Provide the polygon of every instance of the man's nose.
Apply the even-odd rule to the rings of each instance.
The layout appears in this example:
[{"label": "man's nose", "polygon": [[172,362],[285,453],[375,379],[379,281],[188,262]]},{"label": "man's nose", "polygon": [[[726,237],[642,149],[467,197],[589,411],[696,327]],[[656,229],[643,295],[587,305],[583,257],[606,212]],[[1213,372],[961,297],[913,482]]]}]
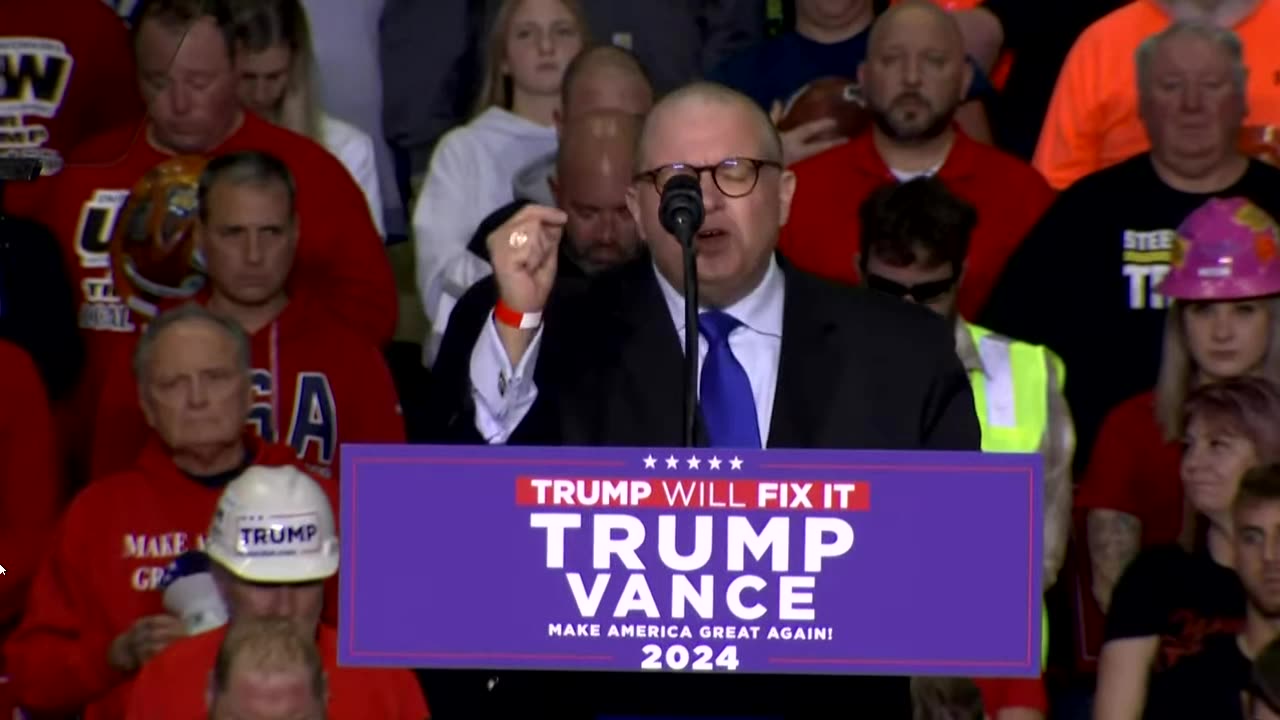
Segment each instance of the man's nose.
[{"label": "man's nose", "polygon": [[188,401],[189,405],[194,408],[201,408],[207,406],[209,401],[209,393],[205,382],[197,376],[189,386]]},{"label": "man's nose", "polygon": [[246,240],[245,247],[244,257],[246,264],[253,265],[258,265],[262,263],[263,255],[262,242],[256,232],[250,232]]},{"label": "man's nose", "polygon": [[272,104],[274,100],[272,90],[267,82],[259,80],[253,82],[250,94],[251,99],[255,107],[266,107]]},{"label": "man's nose", "polygon": [[918,87],[922,81],[922,61],[914,59],[908,59],[904,64],[903,78],[904,84],[913,87]]},{"label": "man's nose", "polygon": [[1193,111],[1200,110],[1203,106],[1203,94],[1198,86],[1194,83],[1189,83],[1183,90],[1180,97],[1180,107],[1185,111]]},{"label": "man's nose", "polygon": [[172,112],[176,115],[183,115],[190,111],[192,103],[190,97],[190,93],[181,83],[173,82],[168,86],[169,102]]}]

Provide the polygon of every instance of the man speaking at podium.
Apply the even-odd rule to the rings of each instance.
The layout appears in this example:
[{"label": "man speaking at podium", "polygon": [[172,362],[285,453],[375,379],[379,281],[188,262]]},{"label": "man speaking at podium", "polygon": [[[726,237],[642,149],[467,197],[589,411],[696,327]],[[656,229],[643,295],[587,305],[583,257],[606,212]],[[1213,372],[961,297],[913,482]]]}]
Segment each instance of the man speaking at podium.
[{"label": "man speaking at podium", "polygon": [[[603,274],[583,291],[555,290],[557,248],[567,216],[560,210],[528,205],[488,237],[499,297],[493,313],[474,342],[468,383],[461,384],[453,428],[494,444],[671,447],[683,445],[683,247],[664,227],[659,212],[663,187],[676,175],[698,177],[706,216],[696,237],[701,362],[696,443],[708,447],[979,450],[980,432],[968,381],[947,324],[926,309],[820,281],[775,260],[775,249],[797,182],[782,166],[781,142],[769,118],[748,98],[716,84],[697,83],[670,93],[650,112],[641,135],[628,205],[651,255]],[[484,715],[571,718],[700,716],[779,718],[910,718],[907,678],[599,673],[505,673],[486,681],[494,708]]]}]

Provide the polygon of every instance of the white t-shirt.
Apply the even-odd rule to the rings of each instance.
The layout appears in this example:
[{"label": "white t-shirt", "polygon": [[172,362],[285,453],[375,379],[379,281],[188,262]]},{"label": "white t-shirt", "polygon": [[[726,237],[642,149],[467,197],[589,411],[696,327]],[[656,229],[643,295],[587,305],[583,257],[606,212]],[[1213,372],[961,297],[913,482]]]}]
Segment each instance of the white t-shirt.
[{"label": "white t-shirt", "polygon": [[373,142],[370,136],[352,125],[326,114],[321,119],[324,146],[345,166],[366,197],[375,225],[380,235],[385,236],[382,198]]}]

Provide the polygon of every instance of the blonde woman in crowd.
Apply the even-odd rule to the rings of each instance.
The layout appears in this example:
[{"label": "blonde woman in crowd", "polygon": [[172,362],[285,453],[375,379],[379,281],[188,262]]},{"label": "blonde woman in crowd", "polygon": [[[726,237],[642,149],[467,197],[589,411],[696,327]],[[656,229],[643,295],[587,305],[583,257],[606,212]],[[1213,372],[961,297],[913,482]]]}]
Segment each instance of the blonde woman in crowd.
[{"label": "blonde woman in crowd", "polygon": [[309,137],[325,147],[344,164],[364,193],[378,231],[385,236],[382,199],[372,138],[357,128],[322,111],[310,30],[305,10],[299,0],[236,0],[232,3],[236,48],[235,61],[239,79],[239,94],[243,104],[272,122]]},{"label": "blonde woman in crowd", "polygon": [[450,313],[459,298],[472,284],[492,272],[488,263],[467,252],[467,245],[481,221],[493,211],[514,200],[513,179],[518,171],[557,148],[555,118],[559,107],[562,80],[567,66],[587,41],[588,27],[576,0],[504,0],[486,42],[483,81],[473,120],[445,135],[434,152],[423,188],[416,201],[412,222],[417,261],[418,288],[431,329],[424,345],[424,365],[432,365]]}]

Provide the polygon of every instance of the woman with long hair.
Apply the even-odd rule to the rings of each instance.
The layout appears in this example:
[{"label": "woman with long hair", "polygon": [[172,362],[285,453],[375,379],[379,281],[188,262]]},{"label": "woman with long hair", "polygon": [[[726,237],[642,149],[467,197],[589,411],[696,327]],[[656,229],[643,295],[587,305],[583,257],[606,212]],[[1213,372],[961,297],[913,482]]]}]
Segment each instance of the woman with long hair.
[{"label": "woman with long hair", "polygon": [[436,146],[424,184],[416,201],[412,221],[418,267],[417,282],[425,313],[431,324],[431,335],[424,344],[424,359],[429,366],[433,361],[452,309],[463,293],[474,283],[492,272],[488,262],[468,252],[467,245],[480,224],[490,213],[515,199],[513,184],[517,172],[535,160],[557,150],[555,118],[559,110],[563,75],[569,63],[581,50],[588,35],[586,22],[576,0],[503,0],[485,45],[483,79],[472,121],[447,133]]},{"label": "woman with long hair", "polygon": [[1186,505],[1187,528],[1179,542],[1149,547],[1131,563],[1116,586],[1107,620],[1107,638],[1100,655],[1094,717],[1098,720],[1135,720],[1139,718],[1216,717],[1196,709],[1200,694],[1192,672],[1182,661],[1204,650],[1206,639],[1235,634],[1242,624],[1246,602],[1243,588],[1233,569],[1233,504],[1242,476],[1254,466],[1280,461],[1280,390],[1268,379],[1248,375],[1198,386],[1179,410],[1184,424],[1181,476]]},{"label": "woman with long hair", "polygon": [[232,4],[236,48],[235,62],[239,80],[239,95],[242,103],[269,121],[308,137],[327,148],[348,170],[365,195],[378,233],[385,235],[382,198],[372,138],[352,125],[322,112],[309,23],[301,0],[235,0]]},{"label": "woman with long hair", "polygon": [[1177,541],[1184,529],[1184,493],[1178,481],[1185,397],[1199,385],[1247,375],[1259,375],[1280,383],[1280,236],[1276,222],[1263,211],[1242,198],[1212,199],[1184,220],[1173,243],[1174,264],[1158,290],[1170,301],[1157,388],[1118,405],[1107,417],[1098,436],[1075,502],[1086,523],[1093,596],[1102,612],[1107,610],[1115,583],[1141,548]]}]

